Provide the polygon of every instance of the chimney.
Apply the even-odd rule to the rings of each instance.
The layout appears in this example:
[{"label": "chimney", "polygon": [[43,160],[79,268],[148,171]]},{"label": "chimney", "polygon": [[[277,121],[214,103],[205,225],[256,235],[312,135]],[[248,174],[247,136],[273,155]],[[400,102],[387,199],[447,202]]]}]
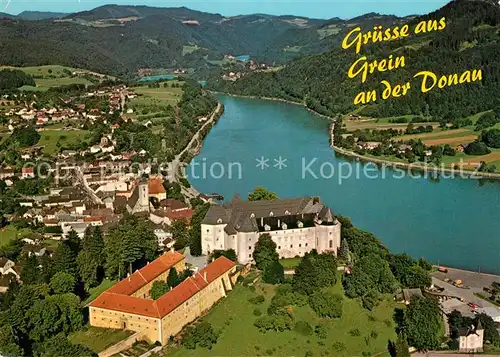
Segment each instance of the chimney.
[{"label": "chimney", "polygon": [[203,277],[206,282],[207,280],[207,276],[206,272],[204,272]]},{"label": "chimney", "polygon": [[173,246],[170,248],[170,252],[173,253],[175,252],[175,250]]}]

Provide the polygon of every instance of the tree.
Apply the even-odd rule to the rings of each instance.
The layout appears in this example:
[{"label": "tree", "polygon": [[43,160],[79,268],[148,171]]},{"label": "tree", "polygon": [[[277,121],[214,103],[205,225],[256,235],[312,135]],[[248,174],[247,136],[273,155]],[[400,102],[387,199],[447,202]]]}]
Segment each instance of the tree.
[{"label": "tree", "polygon": [[76,277],[77,273],[77,266],[76,257],[73,251],[67,241],[63,241],[63,242],[59,244],[54,254],[53,271],[54,273],[61,272],[66,272],[71,274]]},{"label": "tree", "polygon": [[500,148],[500,129],[491,129],[482,132],[481,139],[488,147],[496,148]]},{"label": "tree", "polygon": [[275,242],[274,242],[269,234],[266,233],[261,235],[255,245],[253,254],[253,258],[258,269],[263,270],[269,265],[274,262],[279,260],[279,256],[276,250],[277,247]]},{"label": "tree", "polygon": [[152,299],[156,300],[163,295],[167,293],[170,289],[169,285],[164,281],[154,281],[151,288],[150,292],[149,292]]},{"label": "tree", "polygon": [[81,249],[81,239],[79,238],[77,233],[73,230],[71,230],[68,234],[67,241],[66,241],[69,246],[75,255],[76,256],[77,256]]},{"label": "tree", "polygon": [[191,349],[195,349],[197,346],[209,349],[210,350],[215,343],[216,345],[220,333],[214,330],[211,324],[203,321],[195,326],[189,326],[186,331],[183,337],[182,342],[186,348]]},{"label": "tree", "polygon": [[231,249],[227,250],[214,250],[211,254],[209,258],[209,261],[213,261],[222,256],[226,257],[226,258],[235,262],[237,262],[237,257],[236,253],[234,249]]},{"label": "tree", "polygon": [[389,267],[389,265],[387,261],[381,258],[381,256],[372,253],[361,257],[355,264],[350,274],[346,276],[343,282],[346,295],[352,298],[364,296],[368,290],[375,289],[380,293],[393,293],[397,287],[397,282]]},{"label": "tree", "polygon": [[480,322],[484,330],[484,339],[494,345],[499,346],[500,344],[500,340],[499,333],[496,327],[494,320],[488,315],[481,313],[476,316],[475,326]]},{"label": "tree", "polygon": [[20,273],[21,281],[25,284],[37,284],[40,280],[40,271],[38,267],[38,263],[37,258],[34,254],[30,256],[27,254],[25,254],[21,262],[21,275]]},{"label": "tree", "polygon": [[271,200],[277,200],[278,198],[276,194],[276,193],[268,191],[268,190],[263,187],[257,187],[248,195],[247,199],[250,201]]},{"label": "tree", "polygon": [[292,286],[294,291],[308,295],[310,295],[315,291],[325,287],[335,285],[337,278],[337,262],[334,255],[325,253],[319,255],[315,249],[305,255],[295,269],[295,273],[293,277]]},{"label": "tree", "polygon": [[262,279],[265,283],[272,284],[280,284],[284,282],[284,270],[283,266],[278,262],[280,261],[273,261],[263,269]]},{"label": "tree", "polygon": [[327,290],[323,289],[324,290],[316,290],[313,294],[309,296],[309,304],[319,317],[338,318],[342,317],[342,310],[343,300],[341,296],[333,293]]},{"label": "tree", "polygon": [[170,268],[166,283],[167,283],[168,286],[172,288],[176,286],[180,283],[179,281],[179,277],[176,269],[172,267],[173,268]]},{"label": "tree", "polygon": [[349,246],[346,239],[345,238],[341,240],[343,241],[342,242],[340,251],[340,255],[345,262],[349,265],[350,265],[351,261],[350,257]]},{"label": "tree", "polygon": [[19,357],[25,355],[23,349],[18,345],[18,341],[16,337],[13,332],[12,328],[6,324],[0,327],[0,355],[7,357]]},{"label": "tree", "polygon": [[490,153],[492,151],[490,151],[485,143],[476,141],[477,142],[470,143],[465,149],[465,153],[469,155],[485,155]]},{"label": "tree", "polygon": [[99,227],[95,227],[93,231],[87,231],[83,240],[83,246],[77,258],[78,268],[79,273],[87,289],[98,285],[103,276],[105,260],[104,247],[104,241]]},{"label": "tree", "polygon": [[58,324],[59,320],[59,310],[57,305],[54,300],[45,299],[36,301],[34,304],[26,313],[29,323],[29,329],[30,327],[29,335],[30,339],[39,342],[41,342],[47,338],[52,336],[59,332],[61,326]]},{"label": "tree", "polygon": [[374,307],[378,305],[380,295],[378,291],[376,289],[372,289],[362,296],[362,304],[364,308],[370,311],[372,311]]},{"label": "tree", "polygon": [[179,250],[185,247],[189,244],[190,238],[188,226],[186,219],[182,219],[174,220],[170,227],[170,232],[175,240],[175,250]]},{"label": "tree", "polygon": [[437,301],[431,298],[415,296],[405,312],[405,324],[407,331],[408,343],[419,350],[435,349],[439,347],[440,343],[440,336],[441,320],[442,318],[440,309]]},{"label": "tree", "polygon": [[190,249],[190,253],[195,256],[199,256],[202,254],[201,235],[201,224],[208,211],[211,205],[207,203],[196,207],[196,208],[190,223],[191,224],[189,232],[190,238],[190,244],[189,242]]},{"label": "tree", "polygon": [[71,293],[74,291],[76,284],[76,278],[72,275],[66,272],[60,271],[53,276],[50,280],[50,285],[55,294],[60,294]]},{"label": "tree", "polygon": [[398,337],[396,342],[389,341],[389,352],[391,356],[392,357],[410,357],[411,355],[409,351],[409,348],[406,337],[405,338],[404,334],[400,333]]},{"label": "tree", "polygon": [[68,341],[68,338],[63,334],[58,334],[45,342],[42,347],[43,351],[40,351],[40,355],[42,355],[45,357],[62,357],[60,356],[69,357],[97,357],[98,355],[87,347],[79,344],[74,344]]}]

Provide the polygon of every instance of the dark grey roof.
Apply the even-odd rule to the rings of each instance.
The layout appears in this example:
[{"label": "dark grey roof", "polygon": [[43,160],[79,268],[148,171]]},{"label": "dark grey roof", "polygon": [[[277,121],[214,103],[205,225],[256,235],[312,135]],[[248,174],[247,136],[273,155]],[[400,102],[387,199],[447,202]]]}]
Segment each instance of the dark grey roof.
[{"label": "dark grey roof", "polygon": [[415,288],[411,289],[403,289],[403,294],[405,302],[406,301],[411,301],[411,299],[415,296],[423,296],[420,288]]},{"label": "dark grey roof", "polygon": [[273,216],[280,217],[289,215],[294,216],[302,214],[317,214],[319,219],[329,223],[334,223],[335,219],[330,209],[322,204],[319,198],[309,197],[263,201],[243,201],[236,194],[232,201],[224,205],[215,205],[211,206],[202,223],[205,224],[228,224],[225,228],[226,233],[230,234],[234,234],[239,231],[244,232],[254,232],[259,230],[257,220],[260,218],[265,218]]},{"label": "dark grey roof", "polygon": [[128,199],[127,204],[131,209],[135,209],[133,208],[136,206],[137,202],[139,199],[139,186],[136,186],[131,197]]}]

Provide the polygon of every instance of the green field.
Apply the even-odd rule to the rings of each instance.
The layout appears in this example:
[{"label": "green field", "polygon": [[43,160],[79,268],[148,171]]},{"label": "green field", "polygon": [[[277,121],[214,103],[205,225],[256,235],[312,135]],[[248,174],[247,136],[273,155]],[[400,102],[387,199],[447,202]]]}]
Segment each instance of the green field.
[{"label": "green field", "polygon": [[[140,95],[130,101],[130,106],[137,110],[145,106],[154,107],[171,105],[174,106],[178,103],[182,96],[182,88],[163,87],[163,83],[161,83],[161,88],[150,88],[146,86],[138,87],[134,88],[136,93]],[[169,84],[180,83],[176,81],[170,81]]]},{"label": "green field", "polygon": [[0,247],[7,245],[9,242],[15,239],[18,232],[13,226],[7,226],[0,230]]},{"label": "green field", "polygon": [[84,78],[78,77],[62,77],[60,78],[51,78],[35,79],[36,85],[37,83],[37,88],[44,89],[42,88],[47,88],[60,86],[74,84],[84,84],[89,85],[93,84],[92,82]]},{"label": "green field", "polygon": [[113,345],[130,336],[133,332],[129,331],[109,329],[93,327],[89,327],[84,330],[72,333],[68,336],[68,340],[73,343],[77,344],[81,344],[86,346],[95,352],[98,353]]},{"label": "green field", "polygon": [[0,69],[19,69],[34,77],[36,85],[36,87],[30,86],[25,86],[21,87],[22,90],[33,91],[41,91],[46,90],[51,87],[73,84],[92,84],[92,82],[84,78],[78,77],[72,77],[71,73],[75,71],[89,72],[89,71],[57,65],[45,65],[47,66],[23,67],[14,67],[6,66],[0,67]]},{"label": "green field", "polygon": [[[296,321],[305,321],[311,325],[313,329],[319,323],[326,324],[328,331],[327,339],[320,339],[314,334],[305,336],[295,331],[276,332],[272,331],[261,333],[253,324],[257,318],[253,312],[257,308],[264,314],[274,293],[275,286],[263,285],[257,289],[257,293],[262,294],[266,297],[266,301],[260,305],[253,305],[248,303],[248,299],[256,295],[247,287],[238,284],[228,297],[211,310],[204,319],[212,324],[214,328],[220,330],[221,334],[216,345],[210,350],[198,348],[194,350],[190,350],[183,348],[168,351],[166,355],[174,357],[217,356],[304,356],[308,350],[315,356],[332,356],[336,357],[370,355],[389,356],[386,352],[388,340],[396,338],[393,316],[395,304],[389,295],[372,313],[363,309],[358,301],[345,299],[343,307],[343,316],[339,319],[319,319],[309,306],[292,308]],[[338,293],[342,293],[342,288],[340,284],[331,289]],[[360,336],[352,336],[350,332],[355,329],[359,330]]]},{"label": "green field", "polygon": [[29,228],[17,230],[14,226],[10,225],[5,227],[3,228],[5,229],[0,229],[0,247],[1,247],[7,244],[11,241],[19,237],[19,238],[28,236],[33,233]]},{"label": "green field", "polygon": [[183,56],[187,54],[189,54],[196,51],[200,49],[200,47],[196,45],[184,45],[182,54]]},{"label": "green field", "polygon": [[88,132],[84,130],[73,130],[69,131],[55,130],[46,130],[40,132],[41,137],[37,145],[40,146],[44,146],[43,150],[44,154],[51,155],[57,151],[57,142],[60,140],[61,145],[64,146],[80,142],[84,139]]},{"label": "green field", "polygon": [[280,264],[286,269],[290,269],[294,268],[300,263],[301,259],[302,258],[288,258],[286,259],[280,259]]},{"label": "green field", "polygon": [[320,37],[320,39],[322,39],[329,36],[338,34],[339,33],[343,30],[342,29],[336,25],[331,25],[327,26],[317,30],[317,31]]}]

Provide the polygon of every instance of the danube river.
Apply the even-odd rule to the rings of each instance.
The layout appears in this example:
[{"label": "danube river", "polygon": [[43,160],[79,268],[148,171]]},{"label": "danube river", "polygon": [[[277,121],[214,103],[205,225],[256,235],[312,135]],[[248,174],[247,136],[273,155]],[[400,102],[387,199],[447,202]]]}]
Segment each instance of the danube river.
[{"label": "danube river", "polygon": [[428,179],[390,169],[380,170],[373,164],[364,164],[340,157],[329,147],[328,121],[299,106],[278,102],[222,96],[218,98],[225,104],[225,112],[206,138],[201,152],[193,161],[187,171],[191,183],[201,192],[207,193],[218,192],[229,201],[236,192],[244,197],[257,186],[263,186],[277,193],[279,197],[318,196],[337,213],[349,217],[357,227],[375,234],[394,252],[406,252],[415,257],[424,257],[433,263],[485,272],[500,273],[500,182],[482,182],[475,180],[455,178]]}]

